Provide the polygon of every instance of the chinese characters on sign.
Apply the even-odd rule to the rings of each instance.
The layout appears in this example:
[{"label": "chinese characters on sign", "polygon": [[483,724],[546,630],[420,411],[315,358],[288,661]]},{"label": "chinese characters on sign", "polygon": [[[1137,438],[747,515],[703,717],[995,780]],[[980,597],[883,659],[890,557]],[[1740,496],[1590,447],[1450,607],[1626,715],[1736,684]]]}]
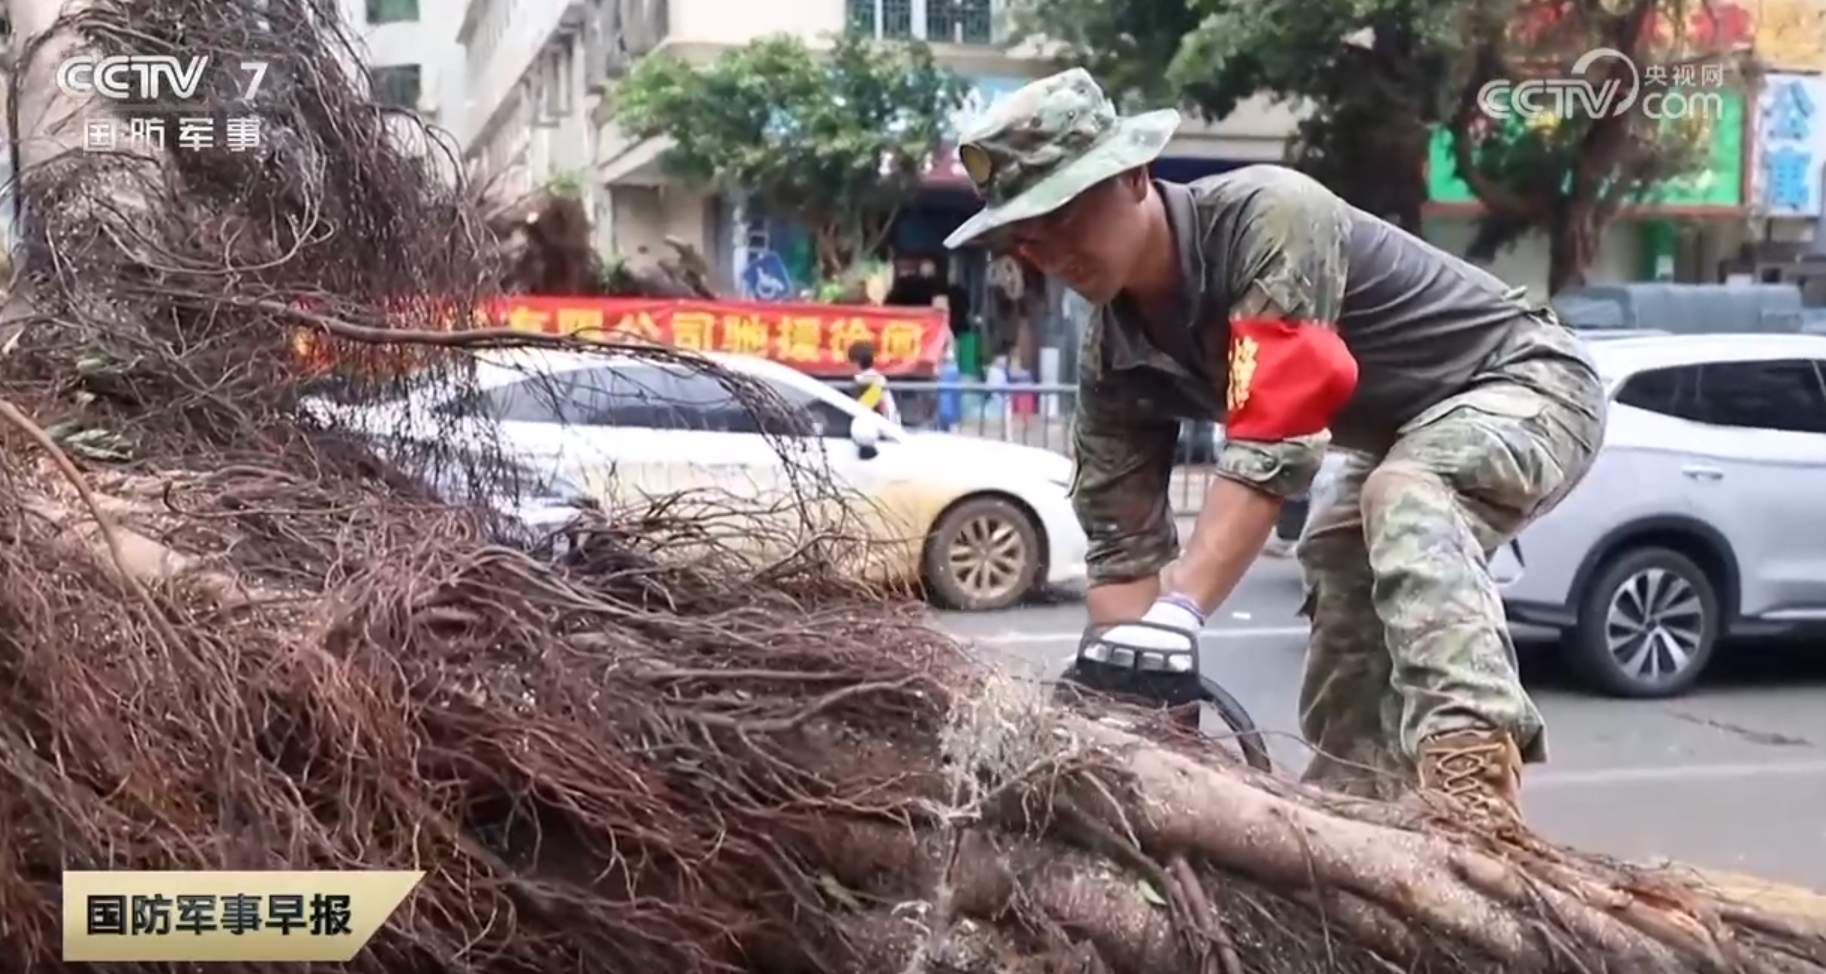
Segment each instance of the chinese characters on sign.
[{"label": "chinese characters on sign", "polygon": [[1766,77],[1758,113],[1761,200],[1767,214],[1777,216],[1821,217],[1822,211],[1821,167],[1826,164],[1826,92],[1826,80],[1817,76],[1773,74]]},{"label": "chinese characters on sign", "polygon": [[[313,894],[308,899],[302,894],[260,894],[241,893],[219,896],[212,894],[181,894],[171,898],[157,893],[150,895],[90,894],[87,898],[87,933],[91,936],[165,936],[175,932],[199,935],[220,930],[237,936],[266,927],[286,936],[298,931],[314,936],[351,936],[351,897],[344,894]],[[172,920],[174,905],[177,921]]]},{"label": "chinese characters on sign", "polygon": [[659,344],[695,351],[750,355],[772,359],[809,373],[842,376],[853,372],[847,350],[858,341],[871,341],[877,349],[877,368],[889,375],[927,374],[936,370],[951,336],[945,313],[925,308],[664,300],[575,298],[525,296],[502,300],[488,315],[496,323],[519,330],[600,338],[609,341]]},{"label": "chinese characters on sign", "polygon": [[1687,63],[1674,66],[1671,70],[1668,65],[1654,64],[1645,66],[1642,79],[1647,86],[1665,86],[1670,84],[1680,87],[1703,86],[1709,88],[1721,87],[1724,83],[1724,67],[1722,63],[1708,63],[1699,65]]},{"label": "chinese characters on sign", "polygon": [[261,143],[261,117],[256,115],[236,116],[221,118],[211,115],[181,116],[172,121],[160,116],[92,117],[86,119],[83,132],[84,151],[162,150],[172,146],[183,151],[200,151],[220,148],[233,152],[243,152],[258,148]]},{"label": "chinese characters on sign", "polygon": [[374,871],[356,872],[64,872],[64,961],[348,961],[368,942],[423,877],[423,872]]}]

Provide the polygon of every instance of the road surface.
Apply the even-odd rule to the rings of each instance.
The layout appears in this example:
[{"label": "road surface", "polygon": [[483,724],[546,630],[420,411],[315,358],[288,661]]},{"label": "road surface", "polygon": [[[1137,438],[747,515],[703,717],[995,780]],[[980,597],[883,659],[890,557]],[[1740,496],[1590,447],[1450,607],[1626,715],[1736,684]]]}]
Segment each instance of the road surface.
[{"label": "road surface", "polygon": [[[1580,848],[1640,861],[1668,858],[1826,889],[1826,645],[1723,647],[1712,671],[1691,694],[1663,702],[1601,698],[1580,688],[1555,659],[1552,645],[1535,632],[1519,643],[1525,683],[1547,717],[1551,761],[1524,773],[1524,812],[1542,834]],[[1279,767],[1298,770],[1308,754],[1297,738],[1296,699],[1306,629],[1297,613],[1300,596],[1298,567],[1290,558],[1261,558],[1231,600],[1217,612],[1204,635],[1201,665],[1237,696],[1271,735],[1270,750]],[[979,614],[937,613],[940,626],[973,642],[986,656],[1028,672],[1056,675],[1074,648],[1083,622],[1083,604],[1071,601]]]}]

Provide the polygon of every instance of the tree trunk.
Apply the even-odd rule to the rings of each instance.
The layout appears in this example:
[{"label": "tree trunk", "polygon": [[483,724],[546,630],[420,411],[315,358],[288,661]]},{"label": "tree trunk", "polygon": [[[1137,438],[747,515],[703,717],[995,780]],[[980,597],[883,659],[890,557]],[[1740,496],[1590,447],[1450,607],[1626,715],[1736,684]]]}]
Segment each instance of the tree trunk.
[{"label": "tree trunk", "polygon": [[[1424,207],[1429,198],[1428,170],[1431,129],[1412,117],[1391,120],[1386,142],[1388,153],[1373,158],[1386,159],[1388,170],[1382,173],[1383,193],[1381,208],[1389,220],[1417,237],[1424,237],[1423,217]],[[1380,166],[1362,168],[1366,174],[1380,170]]]},{"label": "tree trunk", "polygon": [[[6,103],[13,178],[61,152],[81,149],[83,142],[83,106],[61,91],[55,80],[56,66],[77,48],[80,39],[68,34],[50,37],[33,49],[35,40],[45,35],[67,6],[62,0],[11,0],[9,5],[13,67],[7,80],[9,91]],[[14,199],[7,202],[23,211],[27,196],[14,187]],[[81,8],[78,2],[67,4],[71,11]]]},{"label": "tree trunk", "polygon": [[1549,292],[1551,296],[1567,288],[1583,286],[1586,282],[1586,271],[1596,257],[1599,232],[1593,225],[1592,202],[1566,198],[1557,206],[1549,231]]},{"label": "tree trunk", "polygon": [[1356,207],[1388,221],[1417,236],[1422,236],[1424,206],[1428,198],[1427,167],[1431,130],[1405,105],[1398,102],[1366,99],[1362,94],[1340,95],[1326,113],[1304,121],[1293,149],[1293,163]]},{"label": "tree trunk", "polygon": [[820,276],[826,282],[837,281],[848,267],[844,244],[844,235],[836,220],[816,224],[812,227],[815,250]]}]

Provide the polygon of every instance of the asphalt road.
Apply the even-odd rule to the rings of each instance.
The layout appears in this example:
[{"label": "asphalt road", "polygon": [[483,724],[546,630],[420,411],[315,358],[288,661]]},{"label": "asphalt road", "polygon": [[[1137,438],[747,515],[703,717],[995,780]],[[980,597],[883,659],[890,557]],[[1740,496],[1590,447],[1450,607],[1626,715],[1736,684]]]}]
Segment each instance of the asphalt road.
[{"label": "asphalt road", "polygon": [[[1584,849],[1647,863],[1670,859],[1826,889],[1826,644],[1723,647],[1710,674],[1688,695],[1660,702],[1603,698],[1580,688],[1559,663],[1545,633],[1518,633],[1524,681],[1548,720],[1550,761],[1524,772],[1524,813],[1538,832]],[[1298,739],[1295,707],[1306,629],[1297,611],[1300,595],[1298,567],[1291,559],[1264,557],[1204,633],[1201,665],[1238,697],[1270,735],[1270,751],[1278,766],[1296,774],[1309,753]],[[939,625],[978,646],[984,655],[1026,672],[1054,677],[1072,653],[1084,620],[1082,602],[1066,601],[982,614],[938,613]]]}]

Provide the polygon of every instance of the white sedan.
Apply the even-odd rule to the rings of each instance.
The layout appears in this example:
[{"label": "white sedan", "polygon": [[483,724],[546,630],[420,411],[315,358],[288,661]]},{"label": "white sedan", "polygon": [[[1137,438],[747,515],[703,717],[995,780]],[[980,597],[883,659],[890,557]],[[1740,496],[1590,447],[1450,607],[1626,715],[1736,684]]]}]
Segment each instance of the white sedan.
[{"label": "white sedan", "polygon": [[[765,509],[770,495],[786,501],[778,514],[794,509],[786,454],[830,474],[834,485],[850,499],[839,507],[847,530],[859,528],[870,556],[857,570],[881,581],[916,584],[946,607],[981,611],[1009,606],[1040,588],[1082,584],[1087,543],[1066,496],[1072,472],[1069,459],[1052,451],[949,434],[912,432],[881,418],[831,386],[783,365],[750,356],[706,356],[723,368],[775,394],[785,415],[749,409],[715,377],[700,370],[639,359],[524,350],[479,353],[477,381],[466,391],[426,386],[387,403],[348,405],[317,398],[306,405],[327,421],[381,441],[402,438],[450,442],[458,436],[496,437],[507,454],[545,479],[578,484],[597,504],[620,509],[664,498],[719,495]],[[551,503],[513,503],[550,521]]]}]

